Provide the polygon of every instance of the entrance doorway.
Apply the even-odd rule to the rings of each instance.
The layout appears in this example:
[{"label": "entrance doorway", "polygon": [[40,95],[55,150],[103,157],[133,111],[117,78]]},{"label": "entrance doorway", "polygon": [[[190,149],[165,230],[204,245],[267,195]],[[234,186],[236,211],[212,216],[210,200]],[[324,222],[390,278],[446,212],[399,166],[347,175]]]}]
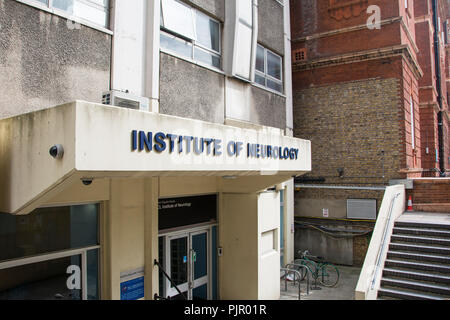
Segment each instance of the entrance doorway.
[{"label": "entrance doorway", "polygon": [[166,297],[173,299],[184,299],[179,293],[175,286],[175,284],[188,300],[204,300],[211,299],[210,281],[211,277],[211,253],[210,228],[201,230],[188,230],[172,235],[165,236],[162,240],[163,246],[164,263],[166,267],[166,271],[174,283],[174,285],[166,278],[163,282],[163,288]]}]

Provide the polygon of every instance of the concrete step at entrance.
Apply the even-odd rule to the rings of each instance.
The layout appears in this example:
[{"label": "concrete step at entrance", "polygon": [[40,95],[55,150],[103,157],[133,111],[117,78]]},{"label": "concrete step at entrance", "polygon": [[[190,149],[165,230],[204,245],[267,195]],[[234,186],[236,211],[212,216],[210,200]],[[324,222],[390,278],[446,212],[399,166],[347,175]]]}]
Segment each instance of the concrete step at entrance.
[{"label": "concrete step at entrance", "polygon": [[450,224],[436,223],[418,222],[414,222],[396,221],[395,223],[395,227],[415,228],[420,228],[435,229],[450,230]]},{"label": "concrete step at entrance", "polygon": [[398,242],[400,243],[390,243],[389,248],[389,250],[394,251],[400,250],[401,251],[412,251],[416,252],[429,253],[445,255],[450,255],[450,248],[448,247],[442,246],[438,246],[424,245],[413,243],[402,243]]},{"label": "concrete step at entrance", "polygon": [[393,230],[393,234],[403,235],[422,236],[428,236],[440,238],[450,238],[450,230],[437,229],[425,228],[416,228],[398,227],[394,227]]},{"label": "concrete step at entrance", "polygon": [[447,298],[437,295],[420,293],[412,291],[405,289],[400,290],[396,288],[380,288],[378,291],[378,298],[389,297],[398,299],[411,300],[443,300]]},{"label": "concrete step at entrance", "polygon": [[442,255],[430,254],[426,254],[417,252],[395,251],[388,251],[387,256],[388,259],[397,259],[414,261],[425,262],[437,263],[441,264],[450,265],[450,256]]},{"label": "concrete step at entrance", "polygon": [[381,281],[381,285],[384,289],[384,287],[393,287],[412,290],[417,291],[420,293],[430,293],[435,294],[442,295],[446,298],[450,298],[450,287],[441,285],[424,282],[413,281],[409,280],[392,278],[383,278]]},{"label": "concrete step at entrance", "polygon": [[450,247],[450,239],[441,238],[433,237],[419,236],[399,235],[393,234],[391,237],[391,243],[402,242],[412,243],[427,244],[435,245],[448,246]]},{"label": "concrete step at entrance", "polygon": [[415,270],[421,270],[428,271],[437,272],[445,274],[450,274],[450,266],[448,265],[444,265],[432,263],[423,263],[413,262],[395,259],[386,259],[385,263],[385,267],[393,267],[393,268],[397,267]]},{"label": "concrete step at entrance", "polygon": [[389,268],[384,268],[383,273],[383,277],[393,278],[391,277],[406,279],[431,282],[433,283],[448,284],[450,285],[450,276],[448,276],[438,273],[415,271],[409,269]]}]

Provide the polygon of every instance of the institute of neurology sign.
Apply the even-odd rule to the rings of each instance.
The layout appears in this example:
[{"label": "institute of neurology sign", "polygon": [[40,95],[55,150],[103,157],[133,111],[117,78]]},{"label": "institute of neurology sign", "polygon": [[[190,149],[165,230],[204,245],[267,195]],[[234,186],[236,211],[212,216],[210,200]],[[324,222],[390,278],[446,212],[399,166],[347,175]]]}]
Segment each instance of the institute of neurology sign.
[{"label": "institute of neurology sign", "polygon": [[165,152],[182,154],[183,153],[188,154],[192,153],[198,155],[204,154],[214,157],[225,155],[231,157],[238,157],[243,155],[248,158],[252,158],[290,160],[298,160],[299,156],[299,148],[295,148],[286,146],[279,146],[256,143],[246,143],[244,147],[244,142],[234,140],[228,141],[224,141],[220,139],[190,136],[159,132],[155,133],[135,130],[131,131],[131,148],[133,152],[143,152],[141,151],[161,153]]}]

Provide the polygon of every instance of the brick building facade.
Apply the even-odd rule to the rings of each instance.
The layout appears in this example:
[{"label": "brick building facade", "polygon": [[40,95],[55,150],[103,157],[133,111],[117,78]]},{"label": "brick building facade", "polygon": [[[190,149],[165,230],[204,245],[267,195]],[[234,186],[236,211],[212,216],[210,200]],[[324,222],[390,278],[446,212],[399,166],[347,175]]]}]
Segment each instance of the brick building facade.
[{"label": "brick building facade", "polygon": [[[362,263],[368,243],[371,223],[362,217],[356,218],[349,214],[348,199],[372,201],[375,214],[379,210],[385,187],[394,180],[430,176],[439,176],[449,172],[449,120],[447,90],[449,71],[447,63],[447,21],[449,10],[447,1],[438,0],[436,25],[440,26],[437,35],[440,66],[435,65],[433,0],[317,0],[291,1],[291,22],[293,69],[294,135],[312,140],[312,174],[298,180],[295,198],[296,232],[296,246],[298,250],[314,248],[317,253],[337,263],[358,265]],[[329,234],[316,232],[310,226],[332,229],[339,241],[328,241]],[[436,70],[440,67],[441,78],[437,79]]]}]

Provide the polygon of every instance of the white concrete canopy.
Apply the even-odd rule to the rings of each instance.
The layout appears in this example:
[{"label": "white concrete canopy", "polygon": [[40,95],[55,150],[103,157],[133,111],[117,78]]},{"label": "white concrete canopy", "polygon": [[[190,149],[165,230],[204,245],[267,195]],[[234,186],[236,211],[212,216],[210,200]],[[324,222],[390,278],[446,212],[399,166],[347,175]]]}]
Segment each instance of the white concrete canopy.
[{"label": "white concrete canopy", "polygon": [[[281,130],[265,127],[258,130],[246,129],[165,115],[77,101],[71,103],[11,118],[0,120],[0,212],[27,214],[63,190],[85,178],[99,178],[201,176],[216,176],[219,189],[224,192],[255,192],[285,181],[294,176],[303,174],[311,170],[311,146],[310,141],[284,136]],[[51,147],[59,144],[63,146],[65,155],[60,159],[54,158],[48,153]],[[241,151],[235,155],[236,147]]]}]

